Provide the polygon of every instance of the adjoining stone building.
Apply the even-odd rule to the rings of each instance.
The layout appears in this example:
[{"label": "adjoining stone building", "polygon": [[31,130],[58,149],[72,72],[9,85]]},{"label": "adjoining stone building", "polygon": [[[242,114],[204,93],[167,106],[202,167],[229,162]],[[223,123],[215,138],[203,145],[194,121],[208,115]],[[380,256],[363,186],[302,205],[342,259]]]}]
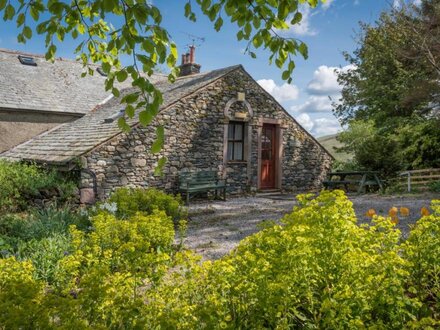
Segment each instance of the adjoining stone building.
[{"label": "adjoining stone building", "polygon": [[[44,56],[4,49],[0,49],[0,152],[7,150],[63,123],[70,122],[82,117],[99,103],[105,100],[111,93],[105,91],[104,82],[106,78],[97,71],[93,76],[87,75],[82,79],[81,75],[84,69],[81,63],[68,59],[58,58],[52,63],[45,60]],[[91,65],[92,70],[96,70],[99,66]]]},{"label": "adjoining stone building", "polygon": [[[155,86],[162,91],[164,100],[159,113],[151,125],[145,127],[140,125],[135,118],[128,121],[133,129],[128,133],[121,132],[116,120],[122,108],[118,98],[112,98],[99,105],[79,119],[64,124],[11,149],[0,156],[15,160],[28,160],[60,167],[69,170],[77,168],[81,171],[80,188],[83,202],[104,198],[115,188],[123,186],[146,187],[158,187],[173,192],[177,190],[179,173],[186,171],[215,170],[227,182],[227,192],[231,194],[266,189],[301,191],[319,188],[331,166],[332,156],[288,114],[286,110],[251,77],[240,65],[198,74],[200,66],[195,65],[193,57],[184,57],[183,65],[190,75],[179,77],[173,85],[163,77],[155,77]],[[165,127],[165,143],[161,152],[152,155],[150,148],[154,140],[157,124]],[[159,159],[164,156],[168,159],[161,175],[155,175],[154,171]]]}]

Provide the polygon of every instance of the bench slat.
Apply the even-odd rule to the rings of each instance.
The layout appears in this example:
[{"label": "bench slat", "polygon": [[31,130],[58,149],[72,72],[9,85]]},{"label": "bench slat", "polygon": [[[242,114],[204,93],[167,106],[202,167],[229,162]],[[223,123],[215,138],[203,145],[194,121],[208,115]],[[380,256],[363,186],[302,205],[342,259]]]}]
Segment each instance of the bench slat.
[{"label": "bench slat", "polygon": [[218,190],[223,190],[223,197],[225,200],[226,187],[226,183],[220,180],[217,171],[200,171],[196,172],[183,172],[179,174],[179,191],[186,193],[186,200],[189,204],[189,197],[190,193],[214,191],[216,192],[216,196]]}]

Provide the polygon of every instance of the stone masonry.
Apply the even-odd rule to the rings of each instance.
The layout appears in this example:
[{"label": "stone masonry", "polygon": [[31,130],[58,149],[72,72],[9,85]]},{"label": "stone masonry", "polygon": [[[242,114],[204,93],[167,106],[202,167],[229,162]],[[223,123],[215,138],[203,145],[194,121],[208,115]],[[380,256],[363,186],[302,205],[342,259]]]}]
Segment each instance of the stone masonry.
[{"label": "stone masonry", "polygon": [[[122,133],[101,144],[82,157],[82,166],[89,170],[82,173],[81,190],[87,192],[93,188],[93,172],[96,176],[96,187],[99,200],[105,197],[117,187],[156,187],[177,193],[179,172],[184,171],[214,170],[226,180],[228,194],[240,194],[259,189],[259,137],[263,123],[273,123],[277,125],[277,135],[280,140],[277,188],[282,190],[297,191],[313,190],[319,188],[331,166],[332,158],[324,148],[313,138],[266,92],[240,67],[161,111],[152,124],[146,127],[137,125],[128,133]],[[246,156],[244,161],[229,162],[225,160],[225,128],[230,120],[237,120],[236,112],[245,113],[245,118],[241,118],[245,123],[246,144],[245,148]],[[155,138],[155,127],[159,124],[165,127],[166,140],[162,152],[152,155],[150,148]],[[164,156],[168,159],[162,175],[155,175],[154,170],[159,159]],[[238,93],[244,93],[244,100],[239,100]]]}]

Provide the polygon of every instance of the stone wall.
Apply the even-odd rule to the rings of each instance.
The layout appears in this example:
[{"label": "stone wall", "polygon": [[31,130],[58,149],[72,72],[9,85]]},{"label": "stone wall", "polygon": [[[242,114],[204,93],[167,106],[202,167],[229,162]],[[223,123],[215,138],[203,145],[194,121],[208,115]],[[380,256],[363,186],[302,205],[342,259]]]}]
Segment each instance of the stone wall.
[{"label": "stone wall", "polygon": [[[184,171],[215,170],[226,179],[228,194],[241,193],[258,189],[258,137],[261,131],[262,123],[268,120],[277,121],[282,132],[282,151],[280,167],[283,174],[280,180],[282,190],[308,190],[318,188],[330,167],[332,159],[327,152],[291,118],[275,100],[269,95],[242,69],[237,69],[195,93],[184,98],[159,114],[152,125],[147,127],[137,126],[129,133],[124,133],[117,136],[96,148],[83,158],[83,166],[96,174],[98,198],[104,198],[114,189],[121,186],[142,187],[159,187],[175,193],[178,187],[178,173]],[[246,126],[249,131],[246,161],[236,162],[224,162],[225,129],[229,120],[235,117],[236,112],[246,113]],[[166,138],[163,150],[158,154],[152,154],[149,150],[155,136],[155,128],[157,124],[164,125]],[[161,177],[153,173],[158,160],[162,155],[168,158]],[[83,173],[81,187],[91,190],[93,181],[90,174]],[[245,102],[236,100],[238,92],[245,93]],[[228,116],[225,116],[225,110],[229,106]]]}]

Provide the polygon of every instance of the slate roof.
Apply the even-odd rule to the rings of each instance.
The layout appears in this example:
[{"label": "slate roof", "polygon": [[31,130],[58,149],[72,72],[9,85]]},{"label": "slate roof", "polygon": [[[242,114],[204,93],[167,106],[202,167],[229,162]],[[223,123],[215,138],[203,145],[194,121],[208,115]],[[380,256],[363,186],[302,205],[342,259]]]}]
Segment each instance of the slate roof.
[{"label": "slate roof", "polygon": [[[38,162],[58,164],[66,164],[74,158],[82,155],[121,132],[116,120],[107,124],[104,120],[119,112],[122,108],[119,98],[112,98],[106,103],[101,105],[78,120],[64,124],[48,132],[42,134],[1,154],[0,157],[15,160],[29,160]],[[192,93],[218,79],[241,66],[233,66],[205,73],[178,78],[173,85],[166,80],[160,80],[154,84],[163,94],[163,102],[161,109],[166,108],[182,98]],[[133,91],[133,88],[125,89],[125,93]],[[129,124],[134,125],[138,122],[134,119]]]},{"label": "slate roof", "polygon": [[[0,108],[56,112],[82,115],[90,111],[94,106],[107,98],[111,93],[105,91],[104,86],[105,77],[96,72],[93,76],[80,77],[84,69],[82,64],[74,60],[58,58],[54,63],[47,62],[42,55],[30,54],[0,48]],[[38,66],[22,65],[17,56],[22,55],[33,57]],[[90,67],[97,69],[96,64]]]}]

